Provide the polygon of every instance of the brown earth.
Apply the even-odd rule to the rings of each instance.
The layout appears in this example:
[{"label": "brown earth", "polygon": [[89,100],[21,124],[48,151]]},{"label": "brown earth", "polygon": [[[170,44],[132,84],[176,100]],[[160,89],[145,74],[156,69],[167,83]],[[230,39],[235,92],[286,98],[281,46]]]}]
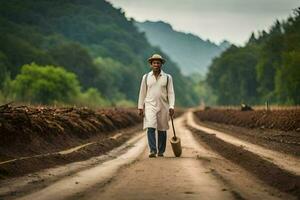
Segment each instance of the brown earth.
[{"label": "brown earth", "polygon": [[[32,173],[41,170],[78,161],[86,160],[90,158],[95,156],[99,156],[105,154],[114,148],[119,146],[129,139],[135,135],[136,131],[141,129],[140,125],[130,128],[126,129],[122,129],[122,135],[116,138],[115,139],[113,133],[108,135],[108,137],[103,137],[92,143],[88,143],[88,146],[85,146],[79,149],[66,154],[62,154],[61,152],[56,152],[49,154],[43,154],[39,156],[25,157],[25,159],[21,158],[6,163],[0,164],[0,180],[8,178],[21,176],[25,174]],[[118,133],[114,132],[117,137]]]},{"label": "brown earth", "polygon": [[[134,136],[137,131],[142,129],[142,118],[138,116],[137,109],[110,108],[94,110],[82,107],[81,108],[71,107],[60,108],[45,106],[14,106],[10,104],[0,106],[0,179],[19,176],[44,169],[77,161],[85,160],[91,157],[101,155],[122,144],[130,138]],[[183,113],[183,109],[177,109],[175,118]]]},{"label": "brown earth", "polygon": [[[292,194],[300,198],[300,176],[292,173],[280,168],[272,162],[253,153],[243,148],[226,142],[218,138],[213,134],[209,134],[189,126],[187,126],[194,134],[202,146],[209,148],[221,155],[225,158],[237,164],[256,176],[268,184],[280,190],[280,191]],[[228,134],[240,139],[277,151],[290,154],[294,156],[299,156],[300,148],[299,141],[300,143],[299,132],[295,131],[282,131],[274,129],[270,129],[248,128],[220,123],[214,121],[222,121],[223,118],[213,118],[214,115],[220,112],[211,110],[210,112],[197,111],[194,118],[197,123],[202,126],[221,131],[224,133]],[[222,111],[221,117],[229,116],[233,117],[242,116],[239,120],[238,124],[243,125],[255,124],[256,123],[246,118],[252,116],[254,120],[255,113],[253,112],[244,115],[244,112],[239,111],[235,112],[227,111]],[[233,123],[233,120],[224,120],[228,123]],[[208,121],[201,121],[204,119],[211,119]],[[298,119],[293,119],[294,123]],[[268,119],[272,119],[273,116]],[[284,113],[288,115],[285,111]]]},{"label": "brown earth", "polygon": [[227,143],[222,140],[217,138],[213,135],[205,133],[196,129],[188,127],[198,138],[201,142],[227,159],[228,159],[249,171],[259,178],[264,181],[269,185],[278,189],[283,192],[289,193],[294,195],[300,197],[300,177],[281,169],[281,168],[253,153],[246,150],[241,147],[237,147],[234,145]]},{"label": "brown earth", "polygon": [[[149,149],[148,151],[145,135],[124,154],[120,155],[113,160],[93,167],[72,175],[64,177],[61,179],[40,189],[33,190],[30,193],[21,195],[21,199],[39,199],[43,200],[62,199],[90,199],[117,199],[121,200],[134,199],[140,200],[153,199],[172,199],[176,200],[187,199],[266,199],[270,200],[289,199],[295,199],[294,197],[270,187],[248,173],[237,165],[233,164],[227,160],[198,144],[191,133],[184,125],[185,116],[174,121],[175,126],[182,143],[183,153],[180,158],[174,157],[169,141],[167,147],[164,157],[148,158]],[[128,155],[135,151],[134,158]],[[116,166],[120,166],[119,170],[115,170]],[[173,134],[168,134],[169,140]]]},{"label": "brown earth", "polygon": [[199,110],[195,112],[196,116],[202,121],[208,121],[239,126],[249,128],[273,129],[285,131],[295,131],[300,132],[300,109],[284,110],[277,110],[267,111],[263,110],[247,111],[242,111],[231,109],[210,109],[206,110]]},{"label": "brown earth", "polygon": [[[255,144],[258,144],[267,148],[281,152],[291,154],[296,156],[300,156],[300,133],[299,131],[300,113],[298,109],[288,111],[286,110],[279,110],[268,112],[260,110],[261,111],[249,111],[245,112],[234,110],[213,110],[201,111],[196,111],[195,114],[197,123],[203,126],[226,132],[226,133],[238,138],[248,141]],[[281,119],[274,120],[272,128],[268,125],[271,124],[271,120],[281,115]],[[280,123],[282,123],[282,127],[280,129],[275,127],[279,127]]]},{"label": "brown earth", "polygon": [[73,107],[67,108],[42,107],[24,106],[17,106],[5,105],[0,107],[0,161],[6,160],[21,156],[30,156],[38,154],[56,152],[85,142],[96,136],[104,136],[113,131],[135,125],[141,122],[141,120],[136,111],[116,108],[117,109],[103,109],[93,110],[85,108],[77,108]]},{"label": "brown earth", "polygon": [[[277,164],[265,154],[261,155],[248,146],[234,145],[237,139],[227,140],[222,140],[219,134],[210,134],[210,131],[206,132],[200,131],[200,127],[194,122],[191,111],[174,121],[177,134],[181,139],[183,153],[180,158],[174,157],[169,141],[165,157],[148,158],[147,139],[143,131],[139,131],[139,139],[132,143],[126,150],[107,161],[94,164],[73,173],[71,171],[76,163],[61,166],[63,173],[57,173],[56,168],[41,171],[37,173],[40,179],[35,179],[30,176],[26,176],[0,182],[0,198],[9,199],[42,199],[46,200],[59,199],[143,199],[264,199],[272,200],[287,199],[295,200],[299,198],[299,173],[293,174],[287,171],[282,162],[286,162],[285,156]],[[81,166],[88,161],[82,161]],[[168,137],[172,137],[172,130]]]},{"label": "brown earth", "polygon": [[[141,119],[137,114],[136,110],[118,108],[93,110],[86,108],[78,108],[74,107],[64,108],[46,107],[24,106],[15,106],[7,104],[0,107],[0,163],[14,159],[18,160],[0,165],[0,178],[14,176],[18,176],[30,172],[59,164],[63,164],[78,160],[86,159],[96,154],[99,155],[119,145],[129,138],[134,131],[125,131],[122,137],[114,138],[109,138],[114,134],[122,129],[133,127],[141,123]],[[96,143],[83,148],[80,152],[72,153],[67,155],[59,154],[58,152],[72,147],[91,142],[96,140]],[[25,158],[29,157],[31,159],[22,159]],[[134,129],[141,128],[139,126]]]},{"label": "brown earth", "polygon": [[238,138],[264,147],[269,149],[284,153],[289,154],[300,157],[300,134],[295,131],[283,131],[271,129],[249,128],[242,127],[206,121],[198,121],[199,125],[217,130],[221,131]]}]

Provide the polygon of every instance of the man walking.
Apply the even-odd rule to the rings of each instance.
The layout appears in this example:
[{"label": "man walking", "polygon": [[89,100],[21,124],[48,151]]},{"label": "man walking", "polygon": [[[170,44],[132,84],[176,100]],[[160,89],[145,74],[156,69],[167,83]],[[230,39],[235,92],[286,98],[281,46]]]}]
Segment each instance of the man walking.
[{"label": "man walking", "polygon": [[[147,129],[147,134],[150,151],[149,157],[156,157],[156,153],[159,156],[163,156],[166,146],[167,135],[169,117],[174,115],[175,95],[173,85],[172,76],[164,72],[161,68],[165,61],[160,55],[155,54],[147,60],[151,66],[152,71],[144,75],[141,82],[138,103],[139,115],[144,117],[143,129]],[[158,144],[156,148],[156,140],[155,133],[156,129],[158,133]]]}]

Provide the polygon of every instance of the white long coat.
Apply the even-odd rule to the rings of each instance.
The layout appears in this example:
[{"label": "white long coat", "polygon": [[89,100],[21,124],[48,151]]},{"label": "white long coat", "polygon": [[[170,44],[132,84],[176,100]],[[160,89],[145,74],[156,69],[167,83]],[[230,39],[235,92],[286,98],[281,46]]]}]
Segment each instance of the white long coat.
[{"label": "white long coat", "polygon": [[[161,70],[160,75],[156,78],[152,71],[148,73],[147,80],[147,89],[145,80],[146,78],[146,73],[143,77],[141,82],[139,95],[138,106],[139,109],[144,109],[144,113],[145,113],[144,117],[143,130],[150,127],[158,129],[156,130],[164,131],[169,129],[169,123],[168,125],[169,117],[169,108],[174,108],[175,100],[175,96],[172,77],[171,75],[165,73]],[[167,80],[167,76],[169,76],[168,81],[168,89],[166,88]]]}]

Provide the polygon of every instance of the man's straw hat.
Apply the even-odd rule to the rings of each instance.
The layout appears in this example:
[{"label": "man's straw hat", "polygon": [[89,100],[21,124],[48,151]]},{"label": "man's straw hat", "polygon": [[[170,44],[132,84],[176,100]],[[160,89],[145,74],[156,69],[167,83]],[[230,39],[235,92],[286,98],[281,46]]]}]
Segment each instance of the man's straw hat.
[{"label": "man's straw hat", "polygon": [[165,63],[165,59],[164,58],[163,59],[161,55],[157,54],[153,54],[149,59],[148,57],[148,62],[151,64],[152,61],[155,60],[160,60],[162,63],[163,65]]}]

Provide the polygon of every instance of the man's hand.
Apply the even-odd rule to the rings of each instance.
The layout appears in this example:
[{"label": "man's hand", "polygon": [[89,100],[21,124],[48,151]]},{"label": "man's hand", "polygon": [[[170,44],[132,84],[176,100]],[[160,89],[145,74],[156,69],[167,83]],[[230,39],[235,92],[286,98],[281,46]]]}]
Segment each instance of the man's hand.
[{"label": "man's hand", "polygon": [[171,108],[169,110],[169,115],[173,117],[174,115],[174,110],[175,109]]},{"label": "man's hand", "polygon": [[139,109],[139,115],[140,117],[144,117],[144,110],[143,109]]}]

